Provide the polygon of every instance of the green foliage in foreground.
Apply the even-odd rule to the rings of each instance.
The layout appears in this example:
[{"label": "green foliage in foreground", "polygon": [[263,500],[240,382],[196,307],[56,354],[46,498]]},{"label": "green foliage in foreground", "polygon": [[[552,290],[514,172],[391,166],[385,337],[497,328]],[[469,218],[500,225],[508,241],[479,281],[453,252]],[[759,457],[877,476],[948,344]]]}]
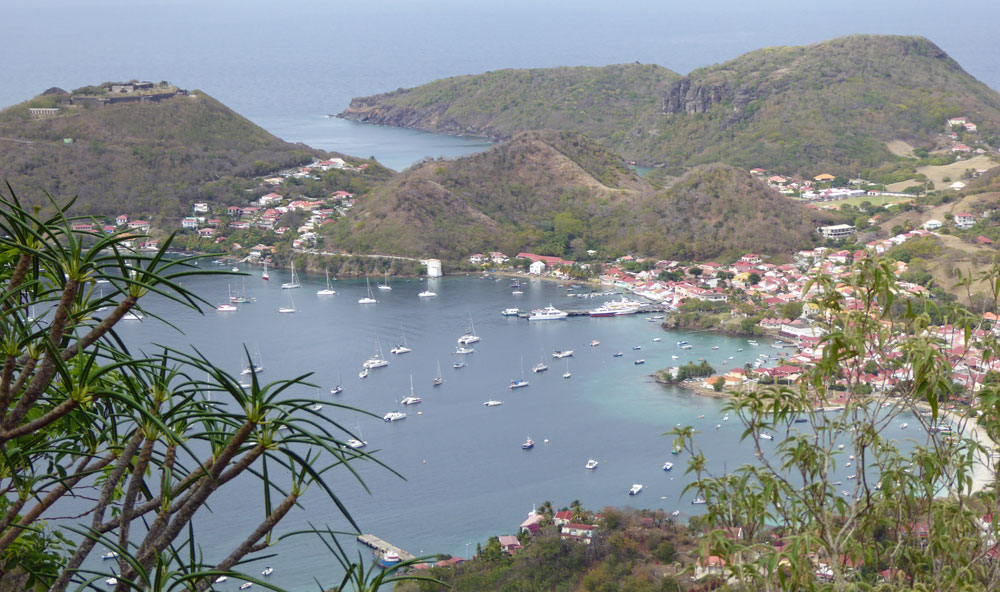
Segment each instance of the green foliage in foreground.
[{"label": "green foliage in foreground", "polygon": [[[948,347],[927,328],[932,316],[918,305],[896,306],[895,276],[886,260],[867,259],[854,268],[851,278],[814,278],[816,318],[825,323],[822,360],[794,386],[760,387],[730,402],[725,410],[744,424],[743,442],[756,451],[759,462],[720,474],[711,471],[688,426],[669,432],[692,455],[687,472],[696,479],[687,487],[707,499],[706,524],[715,528],[741,528],[742,536],[732,539],[712,530],[703,551],[727,559],[726,574],[742,590],[869,590],[873,589],[992,590],[1000,579],[1000,566],[993,560],[998,533],[996,519],[1000,506],[996,493],[994,447],[986,438],[1000,438],[1000,391],[996,383],[975,379],[968,389],[956,389],[954,383],[963,371],[942,352]],[[959,344],[981,348],[990,355],[998,349],[994,333],[973,338],[983,319],[955,308],[945,321],[957,327]],[[884,391],[861,381],[874,367],[907,369],[908,377]],[[995,306],[1000,269],[1000,264],[968,281],[988,287]],[[910,421],[912,441],[904,446],[888,428]],[[971,405],[949,411],[943,406],[948,395],[961,394]],[[837,396],[838,409],[822,414],[815,405],[832,403]],[[851,287],[858,304],[846,302],[843,286]],[[952,434],[931,429],[943,423],[956,427]],[[977,414],[982,441],[971,433]],[[833,470],[850,460],[854,468]],[[846,479],[844,470],[857,474]],[[808,425],[794,421],[806,417]]]},{"label": "green foliage in foreground", "polygon": [[[318,401],[289,393],[308,384],[306,375],[264,383],[253,373],[248,387],[198,353],[159,348],[149,354],[127,350],[114,331],[127,313],[155,318],[157,310],[143,307],[151,293],[198,311],[205,302],[182,285],[191,277],[222,273],[200,270],[191,258],[175,260],[164,257],[170,237],[156,253],[136,254],[126,248],[127,235],[72,232],[66,205],[50,204],[56,215],[43,219],[12,195],[0,195],[0,340],[3,359],[0,386],[0,590],[49,590],[56,592],[95,586],[114,575],[117,590],[207,590],[221,574],[278,589],[240,571],[242,563],[274,550],[288,536],[334,537],[329,528],[278,536],[275,529],[312,487],[311,505],[347,533],[359,530],[333,487],[336,480],[361,478],[349,464],[367,462],[381,464],[375,457],[344,445],[353,434],[326,414],[308,409]],[[238,487],[243,496],[260,495],[259,513],[241,530],[228,524],[229,547],[202,549],[195,535],[213,527],[209,507],[218,492]],[[327,546],[348,574],[336,590],[374,590],[381,580],[392,581],[396,574],[380,575],[351,560],[335,542]],[[93,561],[104,547],[119,554],[115,561]],[[65,502],[72,499],[78,515],[67,518]],[[361,411],[332,403],[349,415]]]}]

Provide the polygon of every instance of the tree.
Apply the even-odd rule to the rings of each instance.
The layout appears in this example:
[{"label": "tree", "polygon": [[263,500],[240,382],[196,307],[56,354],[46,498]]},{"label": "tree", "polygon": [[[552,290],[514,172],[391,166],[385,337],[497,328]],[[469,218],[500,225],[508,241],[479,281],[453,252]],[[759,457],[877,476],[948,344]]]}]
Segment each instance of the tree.
[{"label": "tree", "polygon": [[[991,489],[996,477],[975,467],[994,450],[984,435],[996,442],[1000,435],[1000,385],[977,382],[978,398],[967,412],[942,410],[943,396],[953,391],[953,365],[936,340],[928,338],[930,304],[915,303],[899,308],[892,305],[900,292],[890,262],[871,257],[857,264],[848,278],[817,275],[804,287],[817,291],[812,303],[826,320],[822,359],[794,386],[759,387],[728,403],[726,411],[744,424],[744,437],[757,454],[758,461],[715,476],[707,470],[706,458],[693,443],[691,427],[679,427],[669,433],[691,453],[690,470],[697,480],[688,487],[707,499],[705,523],[710,528],[739,526],[745,534],[739,541],[711,531],[704,552],[730,558],[740,555],[744,562],[727,562],[728,575],[739,580],[742,589],[765,590],[816,589],[866,589],[877,584],[877,570],[898,569],[908,588],[946,590],[993,588],[1000,570],[990,558],[997,536],[997,522],[983,526],[980,517],[1000,513],[1000,504]],[[865,360],[892,352],[911,377],[888,392],[860,396]],[[957,307],[944,321],[955,326],[966,348],[997,352],[997,338],[989,333],[975,334],[981,318]],[[1000,264],[960,282],[971,291],[976,284],[987,288],[994,303],[1000,298]],[[904,419],[926,433],[926,444],[902,445],[886,429]],[[839,466],[848,454],[854,463],[857,478],[844,482],[831,467]],[[838,389],[846,399],[836,412],[816,411]],[[784,543],[783,551],[755,542],[766,528]],[[832,582],[828,587],[815,581],[818,562],[823,564]],[[956,424],[954,436],[930,428],[946,422]],[[979,412],[977,437],[959,436],[970,433]],[[808,419],[809,430],[799,429],[798,419]],[[761,438],[763,433],[774,434],[773,442]],[[843,294],[847,290],[853,296],[850,305]],[[865,563],[858,571],[848,566]]]},{"label": "tree", "polygon": [[725,379],[720,376],[712,383],[713,390],[716,392],[722,392],[725,385]]},{"label": "tree", "polygon": [[748,276],[748,280],[747,280],[750,285],[755,285],[759,283],[762,277],[756,272],[751,272]]},{"label": "tree", "polygon": [[[347,433],[322,415],[307,410],[315,401],[286,395],[289,388],[306,383],[307,375],[262,384],[254,374],[249,388],[199,354],[163,348],[153,355],[135,356],[115,337],[114,327],[128,313],[156,314],[141,305],[153,293],[197,310],[204,301],[181,285],[184,279],[217,272],[199,270],[190,258],[175,260],[164,257],[174,237],[167,237],[158,253],[135,253],[128,247],[129,235],[72,231],[68,205],[51,204],[56,213],[43,220],[12,195],[0,195],[0,280],[4,288],[0,302],[0,340],[4,345],[4,368],[0,376],[0,564],[0,573],[21,575],[23,587],[60,591],[117,573],[117,589],[207,589],[219,573],[237,574],[240,563],[279,542],[273,530],[312,485],[354,528],[358,529],[327,480],[353,460],[373,458],[342,445]],[[244,533],[233,532],[233,548],[213,550],[205,559],[197,555],[195,516],[220,490],[232,488],[237,481],[248,495],[259,487],[265,514]],[[77,524],[57,528],[47,522],[61,502],[70,498],[89,501]],[[100,544],[118,553],[117,559],[87,571],[82,565]],[[63,533],[71,529],[75,543]]]}]

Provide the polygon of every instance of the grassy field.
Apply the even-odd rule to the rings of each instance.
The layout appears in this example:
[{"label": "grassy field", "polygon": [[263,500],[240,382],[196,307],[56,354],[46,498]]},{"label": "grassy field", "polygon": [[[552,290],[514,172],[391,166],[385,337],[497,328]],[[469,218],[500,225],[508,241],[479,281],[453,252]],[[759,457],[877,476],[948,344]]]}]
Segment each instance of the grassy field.
[{"label": "grassy field", "polygon": [[[946,189],[952,182],[960,180],[965,170],[970,169],[988,170],[999,165],[992,158],[986,155],[981,155],[965,160],[961,160],[948,165],[938,166],[927,166],[918,168],[917,172],[926,175],[929,180],[933,182],[937,190]],[[908,180],[886,186],[889,191],[901,191],[907,187],[922,184],[915,180]],[[951,180],[947,182],[943,181],[946,177]]]},{"label": "grassy field", "polygon": [[866,201],[874,205],[890,204],[908,202],[913,201],[913,198],[906,197],[882,196],[877,197],[869,196],[861,196],[825,202],[818,204],[820,208],[837,210],[844,204],[856,207]]}]

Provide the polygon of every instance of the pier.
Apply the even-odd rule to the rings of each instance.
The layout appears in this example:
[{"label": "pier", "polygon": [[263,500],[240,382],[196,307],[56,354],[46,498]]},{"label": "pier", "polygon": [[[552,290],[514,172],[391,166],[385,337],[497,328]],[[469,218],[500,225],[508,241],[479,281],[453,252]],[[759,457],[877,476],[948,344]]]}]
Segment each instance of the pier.
[{"label": "pier", "polygon": [[357,536],[357,541],[366,546],[373,549],[380,554],[384,556],[388,552],[394,552],[404,561],[415,559],[415,556],[371,534],[362,534]]}]

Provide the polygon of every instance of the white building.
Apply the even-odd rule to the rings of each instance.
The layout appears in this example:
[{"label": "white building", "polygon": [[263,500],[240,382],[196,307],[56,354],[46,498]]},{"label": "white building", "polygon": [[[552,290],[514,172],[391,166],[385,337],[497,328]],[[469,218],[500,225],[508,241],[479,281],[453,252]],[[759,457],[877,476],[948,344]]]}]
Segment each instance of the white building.
[{"label": "white building", "polygon": [[529,273],[533,275],[541,275],[545,270],[546,264],[542,260],[537,260],[530,264],[529,269]]},{"label": "white building", "polygon": [[931,231],[939,229],[944,225],[940,221],[935,219],[932,219],[927,221],[922,225],[925,230]]},{"label": "white building", "polygon": [[838,225],[823,226],[817,229],[823,237],[827,239],[836,240],[842,239],[854,235],[856,231],[853,225],[845,224],[840,224]]},{"label": "white building", "polygon": [[422,261],[427,268],[427,276],[432,278],[441,277],[443,274],[441,261],[437,259],[430,259]]}]

